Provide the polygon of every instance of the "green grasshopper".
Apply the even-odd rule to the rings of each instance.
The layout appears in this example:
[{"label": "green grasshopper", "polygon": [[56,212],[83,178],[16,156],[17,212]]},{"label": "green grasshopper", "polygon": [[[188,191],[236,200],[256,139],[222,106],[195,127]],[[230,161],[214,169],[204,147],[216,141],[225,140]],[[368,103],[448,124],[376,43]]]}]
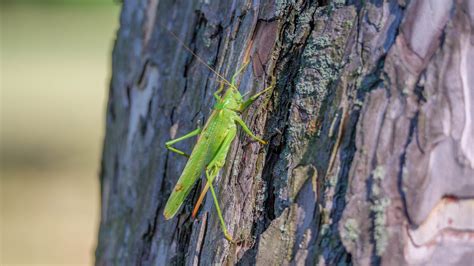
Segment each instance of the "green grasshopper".
[{"label": "green grasshopper", "polygon": [[[215,72],[223,80],[220,85],[214,96],[217,101],[209,118],[203,128],[199,128],[181,137],[166,142],[166,148],[178,154],[185,156],[189,158],[185,167],[168,200],[164,210],[164,217],[168,220],[175,216],[178,210],[191,190],[194,184],[200,176],[203,170],[205,170],[207,183],[200,196],[193,211],[193,218],[196,215],[198,208],[209,188],[210,188],[220,222],[222,230],[226,239],[233,243],[232,238],[228,232],[212,183],[222,167],[223,167],[232,142],[236,136],[238,123],[246,133],[255,140],[263,144],[267,143],[253,134],[239,115],[244,111],[261,95],[270,90],[274,87],[274,78],[271,85],[260,92],[252,96],[245,101],[236,86],[236,78],[242,73],[249,63],[248,59],[243,65],[233,76],[230,83]],[[182,151],[171,146],[176,143],[194,136],[199,136],[197,141],[190,156]],[[224,89],[226,83],[228,85],[223,97],[218,96]]]}]

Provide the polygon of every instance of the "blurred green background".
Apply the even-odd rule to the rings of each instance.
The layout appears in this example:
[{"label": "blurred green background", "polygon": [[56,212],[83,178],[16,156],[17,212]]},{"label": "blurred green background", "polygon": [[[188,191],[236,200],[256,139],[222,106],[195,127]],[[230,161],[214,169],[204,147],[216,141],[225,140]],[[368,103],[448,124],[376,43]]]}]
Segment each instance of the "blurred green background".
[{"label": "blurred green background", "polygon": [[104,130],[105,106],[111,70],[111,51],[119,20],[119,4],[109,0],[58,0],[54,1],[26,0],[0,1],[1,18],[0,43],[1,120],[0,127],[1,162],[0,193],[0,264],[78,264],[93,265],[99,219],[99,181],[98,177],[101,149]]}]

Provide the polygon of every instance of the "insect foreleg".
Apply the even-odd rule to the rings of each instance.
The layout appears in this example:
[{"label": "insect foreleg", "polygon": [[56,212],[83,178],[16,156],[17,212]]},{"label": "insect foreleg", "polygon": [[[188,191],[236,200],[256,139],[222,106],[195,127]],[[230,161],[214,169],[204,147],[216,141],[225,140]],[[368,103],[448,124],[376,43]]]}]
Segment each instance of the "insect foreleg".
[{"label": "insect foreleg", "polygon": [[215,99],[218,101],[222,100],[220,99],[222,98],[218,95],[222,92],[224,88],[225,82],[222,80],[221,79],[220,85],[218,89],[214,94]]},{"label": "insect foreleg", "polygon": [[249,61],[246,62],[236,71],[232,77],[231,82],[231,84],[235,86],[235,80],[237,77],[237,76],[241,74],[249,64]]},{"label": "insect foreleg", "polygon": [[272,78],[272,82],[271,85],[263,90],[252,96],[247,100],[243,103],[242,104],[239,110],[241,112],[248,108],[258,97],[270,90],[274,88],[276,82],[275,78]]},{"label": "insect foreleg", "polygon": [[270,90],[273,89],[273,85],[271,85],[260,92],[252,96],[247,100],[243,103],[242,104],[239,111],[241,111],[241,112],[248,108],[258,97]]},{"label": "insect foreleg", "polygon": [[234,120],[243,128],[244,132],[245,132],[252,138],[258,141],[263,144],[267,144],[267,142],[259,138],[253,134],[243,120],[237,115],[235,115]]},{"label": "insect foreleg", "polygon": [[183,140],[187,139],[200,134],[201,132],[201,128],[197,128],[196,130],[192,131],[187,134],[183,136],[169,141],[165,143],[166,148],[176,153],[184,156],[189,157],[189,155],[182,151],[175,148],[170,145],[172,145]]}]

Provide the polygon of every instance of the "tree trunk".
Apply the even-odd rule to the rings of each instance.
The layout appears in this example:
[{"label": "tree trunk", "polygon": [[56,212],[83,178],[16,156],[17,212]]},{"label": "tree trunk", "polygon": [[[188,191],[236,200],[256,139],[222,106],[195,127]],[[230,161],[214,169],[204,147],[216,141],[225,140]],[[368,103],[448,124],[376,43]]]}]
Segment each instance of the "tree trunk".
[{"label": "tree trunk", "polygon": [[[302,1],[196,1],[143,0],[124,2],[113,57],[113,73],[110,88],[101,176],[102,207],[99,240],[96,255],[97,265],[199,265],[221,264],[298,265],[308,264],[467,265],[474,260],[474,125],[474,6],[472,1]],[[164,145],[166,141],[189,132],[205,122],[214,103],[213,94],[219,84],[218,78],[178,43],[164,27],[175,33],[201,58],[228,79],[242,63],[246,49],[251,45],[252,64],[240,78],[239,92],[252,94],[263,89],[274,75],[277,81],[275,89],[258,100],[242,116],[255,134],[269,141],[269,145],[259,145],[240,132],[232,145],[225,164],[215,184],[226,225],[238,244],[231,244],[224,239],[211,196],[207,196],[196,220],[192,219],[190,213],[204,183],[198,182],[176,217],[167,221],[162,214],[165,203],[186,162],[186,158],[169,152]],[[178,143],[177,148],[190,151],[195,139]]]}]

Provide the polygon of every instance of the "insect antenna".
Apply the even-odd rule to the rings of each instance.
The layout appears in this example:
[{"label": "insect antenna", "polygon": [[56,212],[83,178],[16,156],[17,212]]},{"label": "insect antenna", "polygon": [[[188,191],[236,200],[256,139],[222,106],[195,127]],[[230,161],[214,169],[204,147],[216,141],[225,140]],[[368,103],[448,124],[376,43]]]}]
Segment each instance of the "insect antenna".
[{"label": "insect antenna", "polygon": [[202,59],[189,47],[172,31],[165,26],[165,25],[160,22],[159,23],[161,26],[163,28],[180,44],[198,60],[198,62],[199,62],[205,66],[210,70],[218,77],[224,81],[224,82],[230,86],[232,86],[230,82],[226,79],[210,66]]}]

